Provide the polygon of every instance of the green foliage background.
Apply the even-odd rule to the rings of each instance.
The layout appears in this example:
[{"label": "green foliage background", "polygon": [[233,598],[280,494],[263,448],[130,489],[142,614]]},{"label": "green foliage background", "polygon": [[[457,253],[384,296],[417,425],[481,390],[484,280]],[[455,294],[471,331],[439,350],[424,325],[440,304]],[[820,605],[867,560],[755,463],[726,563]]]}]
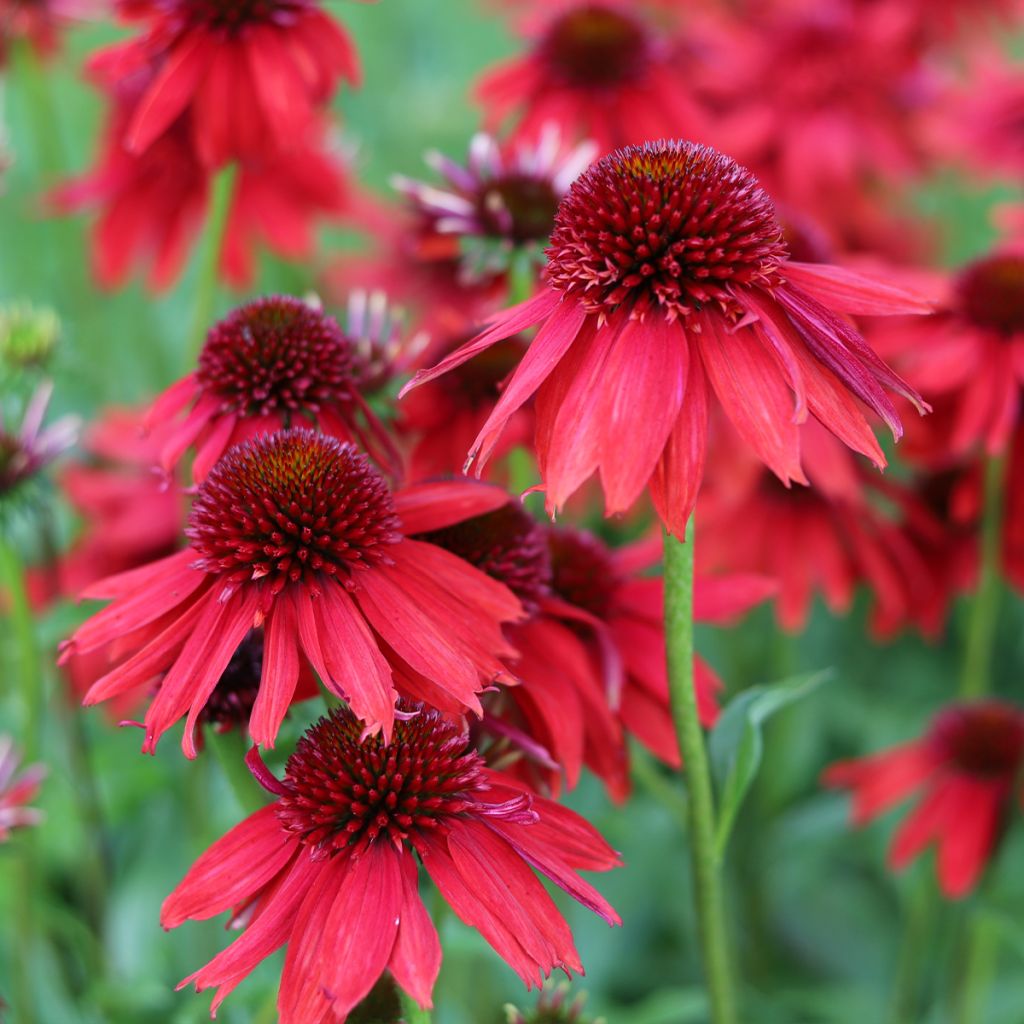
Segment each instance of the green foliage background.
[{"label": "green foliage background", "polygon": [[[958,616],[944,642],[931,647],[912,637],[880,649],[867,640],[862,607],[842,622],[817,609],[806,636],[781,636],[764,608],[734,631],[700,631],[699,647],[722,673],[730,692],[832,665],[834,680],[768,722],[764,762],[732,840],[728,858],[732,921],[741,947],[749,1020],[758,1024],[860,1024],[888,1021],[894,982],[900,968],[908,908],[919,908],[922,983],[908,1024],[950,1022],[967,964],[965,937],[974,928],[988,936],[993,982],[985,1024],[1020,1024],[1024,1002],[1024,893],[1021,824],[1013,823],[993,875],[972,899],[951,907],[931,898],[933,868],[927,860],[896,880],[882,866],[892,820],[855,835],[847,829],[845,799],[818,789],[817,776],[828,761],[895,743],[919,732],[934,709],[954,695],[962,624]],[[51,659],[55,645],[84,613],[65,605],[39,622],[38,643],[46,666],[48,719],[44,751],[51,772],[41,800],[48,824],[0,848],[0,995],[26,979],[35,993],[36,1020],[48,1024],[188,1024],[206,1019],[209,997],[172,988],[226,943],[220,922],[193,923],[165,936],[157,923],[159,904],[199,852],[244,814],[213,757],[186,764],[172,736],[153,759],[140,756],[137,730],[115,728],[101,712],[69,709]],[[89,164],[97,135],[101,106],[78,76],[84,55],[117,35],[108,25],[72,32],[66,52],[44,71],[17,59],[4,88],[7,147],[15,158],[0,198],[0,301],[27,298],[56,307],[65,326],[57,364],[55,410],[91,415],[108,403],[140,403],[187,369],[186,343],[193,323],[197,259],[172,293],[154,298],[136,284],[103,296],[90,285],[83,223],[43,218],[41,195],[59,177]],[[642,757],[636,796],[624,807],[614,807],[588,782],[569,801],[598,825],[625,857],[625,869],[597,881],[626,921],[616,931],[564,900],[588,973],[589,1006],[612,1024],[683,1024],[704,1021],[680,821],[679,783]],[[428,146],[460,155],[477,123],[467,87],[479,70],[514,49],[502,23],[473,0],[389,0],[378,5],[333,4],[356,38],[366,71],[364,88],[337,101],[362,179],[383,192],[392,172],[419,175]],[[527,1000],[514,976],[475,934],[442,913],[445,959],[436,995],[438,1024],[488,1024],[502,1020],[501,1003]],[[985,212],[994,195],[942,178],[907,200],[943,220],[950,259],[980,253],[992,238]],[[1007,597],[1000,622],[997,688],[1008,697],[1019,696],[1024,664],[1024,610],[1018,597]],[[228,1000],[217,1019],[229,1024],[273,1022],[273,996],[280,963],[274,959]],[[18,732],[17,663],[6,620],[0,630],[0,732]],[[264,258],[257,292],[314,288],[320,266],[293,267]],[[91,777],[96,781],[110,875],[104,892],[95,869],[95,834],[82,819]],[[17,857],[30,843],[37,883],[27,903],[35,928],[26,929]],[[82,728],[92,754],[88,772],[74,761],[68,735]],[[31,942],[32,978],[13,978],[13,950]],[[354,243],[343,231],[325,234],[325,257]],[[102,906],[103,938],[98,944],[84,922]],[[293,717],[278,745],[286,752],[304,723]],[[222,292],[221,311],[237,300]]]}]

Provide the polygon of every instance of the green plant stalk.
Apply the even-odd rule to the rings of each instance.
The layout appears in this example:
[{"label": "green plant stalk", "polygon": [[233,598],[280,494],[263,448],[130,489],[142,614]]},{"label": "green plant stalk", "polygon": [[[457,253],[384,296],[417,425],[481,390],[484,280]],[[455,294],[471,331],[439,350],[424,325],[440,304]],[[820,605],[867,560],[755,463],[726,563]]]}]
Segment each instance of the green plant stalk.
[{"label": "green plant stalk", "polygon": [[227,227],[236,176],[236,168],[231,164],[220,170],[213,180],[209,210],[209,217],[193,307],[193,318],[188,343],[189,370],[196,360],[212,323],[218,288],[219,262]]},{"label": "green plant stalk", "polygon": [[244,733],[238,728],[220,734],[212,729],[207,729],[205,735],[206,746],[212,750],[229,785],[238,803],[247,816],[265,806],[263,791],[251,774],[245,762],[247,750]]},{"label": "green plant stalk", "polygon": [[931,879],[919,872],[912,885],[904,904],[904,931],[900,949],[893,994],[890,1019],[893,1024],[918,1024],[920,1019],[919,996],[922,970],[927,966],[937,902],[935,886]]},{"label": "green plant stalk", "polygon": [[683,541],[664,533],[664,577],[665,641],[671,706],[688,794],[689,841],[699,937],[710,1006],[710,1024],[737,1024],[737,1015],[719,862],[715,853],[715,812],[709,762],[699,719],[694,687],[693,590],[694,566],[694,529],[691,517]]},{"label": "green plant stalk", "polygon": [[971,608],[963,659],[959,693],[961,698],[969,700],[983,697],[991,689],[991,668],[1001,592],[1000,555],[1003,514],[1003,491],[1005,460],[1004,456],[990,456],[985,460],[982,519],[979,542],[979,583]]},{"label": "green plant stalk", "polygon": [[417,1003],[400,988],[396,986],[402,1010],[402,1019],[405,1024],[431,1024],[432,1017],[430,1011],[419,1007]]},{"label": "green plant stalk", "polygon": [[995,972],[998,949],[997,937],[991,921],[981,915],[967,922],[966,953],[956,993],[952,1020],[954,1024],[985,1024],[988,995]]}]

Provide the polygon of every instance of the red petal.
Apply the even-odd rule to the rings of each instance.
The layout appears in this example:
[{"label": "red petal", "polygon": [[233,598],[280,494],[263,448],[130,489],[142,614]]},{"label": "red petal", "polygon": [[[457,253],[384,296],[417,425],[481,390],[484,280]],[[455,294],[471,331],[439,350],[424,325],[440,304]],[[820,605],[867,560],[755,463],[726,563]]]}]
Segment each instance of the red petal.
[{"label": "red petal", "polygon": [[441,965],[442,951],[436,930],[420,898],[418,890],[418,873],[414,857],[402,856],[402,907],[397,939],[388,965],[398,985],[422,1007],[429,1009],[432,1005],[432,991]]},{"label": "red petal", "polygon": [[294,696],[300,670],[300,661],[298,649],[298,631],[293,604],[288,599],[278,599],[265,620],[263,659],[258,693],[251,712],[249,730],[254,743],[272,748],[281,724]]},{"label": "red petal", "polygon": [[409,535],[437,530],[498,509],[508,503],[509,495],[503,488],[473,480],[454,480],[417,484],[405,488],[394,495],[395,508],[402,522],[403,532]]},{"label": "red petal", "polygon": [[825,306],[837,312],[859,315],[878,316],[905,314],[927,314],[935,311],[935,303],[924,296],[884,283],[836,265],[791,262],[784,263],[783,272],[786,278],[811,295]]}]

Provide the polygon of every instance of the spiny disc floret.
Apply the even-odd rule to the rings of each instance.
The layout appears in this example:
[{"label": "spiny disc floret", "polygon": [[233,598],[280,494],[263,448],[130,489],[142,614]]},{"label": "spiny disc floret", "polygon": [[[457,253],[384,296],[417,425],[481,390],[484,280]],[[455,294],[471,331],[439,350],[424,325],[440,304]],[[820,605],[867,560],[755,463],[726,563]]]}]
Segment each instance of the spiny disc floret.
[{"label": "spiny disc floret", "polygon": [[963,313],[976,326],[1007,335],[1024,333],[1024,253],[1000,253],[972,263],[960,275],[956,287]]},{"label": "spiny disc floret", "polygon": [[510,503],[494,511],[423,535],[418,538],[445,548],[505,585],[518,597],[529,611],[535,611],[543,597],[550,592],[551,576],[551,562],[543,527],[519,505]]},{"label": "spiny disc floret", "polygon": [[641,316],[658,307],[669,320],[689,315],[712,303],[738,318],[741,311],[731,292],[737,287],[772,284],[779,279],[779,265],[786,257],[786,248],[771,200],[748,171],[710,148],[687,142],[662,141],[619,150],[597,162],[574,182],[559,209],[548,253],[548,279],[554,287],[570,294],[588,310],[606,316],[622,305]]},{"label": "spiny disc floret", "polygon": [[297,835],[320,858],[346,850],[359,851],[378,839],[398,844],[418,832],[443,828],[445,821],[470,811],[475,803],[473,794],[486,789],[482,758],[468,746],[468,737],[458,726],[435,711],[425,709],[396,724],[390,745],[379,735],[362,739],[363,726],[350,711],[339,707],[313,725],[302,738],[288,761],[283,785],[287,792],[279,800],[277,813],[285,829]]},{"label": "spiny disc floret", "polygon": [[349,589],[354,589],[353,572],[389,561],[387,547],[402,540],[388,483],[355,446],[309,430],[297,429],[268,434],[230,449],[199,488],[186,532],[197,555],[196,567],[223,577],[231,587],[248,580],[260,580],[273,594],[300,581],[317,593],[324,578],[334,578]]},{"label": "spiny disc floret", "polygon": [[222,411],[250,417],[278,414],[286,417],[286,425],[302,425],[303,419],[291,423],[292,417],[311,416],[324,406],[344,405],[352,401],[355,388],[356,362],[353,345],[333,318],[295,297],[273,296],[254,300],[233,311],[210,330],[199,358],[198,381],[203,391],[220,401]]},{"label": "spiny disc floret", "polygon": [[948,708],[938,716],[931,730],[930,740],[941,755],[947,758],[960,770],[970,775],[992,778],[1002,777],[1012,782],[1024,762],[1024,716],[1013,706],[994,701],[987,701],[971,705],[962,705]]}]

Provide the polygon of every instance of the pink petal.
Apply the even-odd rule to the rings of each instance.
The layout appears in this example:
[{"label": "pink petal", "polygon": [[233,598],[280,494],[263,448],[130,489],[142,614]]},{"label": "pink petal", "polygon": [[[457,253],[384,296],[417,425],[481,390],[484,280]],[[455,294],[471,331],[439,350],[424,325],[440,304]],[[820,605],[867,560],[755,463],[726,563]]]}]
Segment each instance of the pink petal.
[{"label": "pink petal", "polygon": [[417,484],[405,488],[394,495],[395,508],[402,522],[403,532],[408,535],[430,532],[494,511],[508,503],[509,495],[503,488],[473,480],[453,480]]},{"label": "pink petal", "polygon": [[935,311],[935,303],[925,297],[879,281],[839,266],[826,264],[813,264],[789,261],[782,268],[785,277],[827,307],[838,312],[858,315],[881,316],[903,314],[927,314]]},{"label": "pink petal", "polygon": [[298,647],[298,630],[293,603],[286,599],[279,599],[265,619],[263,660],[258,693],[251,712],[249,730],[253,743],[272,748],[281,724],[293,699],[300,672],[300,661]]}]

